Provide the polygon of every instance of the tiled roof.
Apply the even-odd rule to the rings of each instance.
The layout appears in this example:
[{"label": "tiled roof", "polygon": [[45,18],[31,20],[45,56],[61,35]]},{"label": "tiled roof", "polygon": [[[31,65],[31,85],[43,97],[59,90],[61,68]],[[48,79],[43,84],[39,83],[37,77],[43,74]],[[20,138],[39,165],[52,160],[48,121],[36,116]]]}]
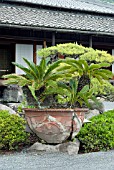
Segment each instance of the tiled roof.
[{"label": "tiled roof", "polygon": [[72,10],[80,10],[84,11],[97,12],[101,13],[114,14],[114,4],[104,2],[103,0],[8,0],[6,1],[21,2],[35,4],[54,7],[63,8],[69,9]]},{"label": "tiled roof", "polygon": [[52,10],[41,9],[35,8],[33,8],[22,6],[2,4],[1,2],[0,7],[0,26],[20,27],[22,28],[27,27],[33,29],[44,29],[44,28],[49,30],[54,29],[54,30],[71,31],[79,32],[81,31],[97,33],[102,34],[107,34],[114,35],[114,17],[112,16],[106,16],[94,14],[88,14],[77,12],[67,12]]}]

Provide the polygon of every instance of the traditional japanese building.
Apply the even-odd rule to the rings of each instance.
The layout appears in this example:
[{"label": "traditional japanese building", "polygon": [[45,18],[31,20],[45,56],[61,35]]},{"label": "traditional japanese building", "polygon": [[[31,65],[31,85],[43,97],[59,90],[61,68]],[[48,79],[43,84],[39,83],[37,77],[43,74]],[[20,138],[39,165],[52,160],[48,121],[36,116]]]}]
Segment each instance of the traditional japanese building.
[{"label": "traditional japanese building", "polygon": [[13,61],[23,64],[23,57],[27,58],[32,61],[38,64],[39,60],[36,54],[36,50],[38,50],[44,47],[54,45],[60,43],[72,42],[76,42],[85,46],[89,46],[95,48],[108,51],[110,54],[114,54],[114,3],[107,3],[101,0],[1,0],[0,3],[0,76],[4,74],[9,73],[15,72],[21,74],[20,70],[16,69],[11,63]]}]

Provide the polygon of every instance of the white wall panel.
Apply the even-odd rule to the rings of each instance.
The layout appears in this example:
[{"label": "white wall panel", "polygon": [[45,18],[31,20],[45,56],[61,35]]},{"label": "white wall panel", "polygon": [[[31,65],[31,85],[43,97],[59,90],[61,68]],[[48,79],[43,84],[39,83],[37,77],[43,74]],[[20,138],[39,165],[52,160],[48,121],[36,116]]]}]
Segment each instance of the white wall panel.
[{"label": "white wall panel", "polygon": [[41,59],[42,58],[38,55],[38,51],[42,49],[42,45],[37,45],[36,48],[37,51],[36,52],[37,55],[35,56],[37,56],[36,61],[36,62],[39,66]]},{"label": "white wall panel", "polygon": [[[27,44],[16,44],[16,62],[25,66],[26,66],[26,64],[23,59],[24,58],[28,59],[29,61],[33,61],[33,45]],[[24,72],[18,68],[16,66],[16,73],[19,74],[23,74]]]}]

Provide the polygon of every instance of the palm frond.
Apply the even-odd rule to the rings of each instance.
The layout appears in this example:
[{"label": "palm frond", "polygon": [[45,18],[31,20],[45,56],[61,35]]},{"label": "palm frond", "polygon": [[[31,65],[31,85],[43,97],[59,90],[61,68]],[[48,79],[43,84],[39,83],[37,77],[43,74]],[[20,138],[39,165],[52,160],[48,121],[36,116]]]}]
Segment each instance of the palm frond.
[{"label": "palm frond", "polygon": [[55,72],[53,71],[57,69],[56,68],[60,65],[61,62],[62,64],[63,60],[59,60],[55,62],[50,65],[47,69],[46,73],[45,74],[45,78],[47,78],[50,74],[51,72]]},{"label": "palm frond", "polygon": [[109,67],[111,65],[109,63],[105,63],[93,64],[93,63],[89,66],[89,70],[97,70],[104,67]]}]

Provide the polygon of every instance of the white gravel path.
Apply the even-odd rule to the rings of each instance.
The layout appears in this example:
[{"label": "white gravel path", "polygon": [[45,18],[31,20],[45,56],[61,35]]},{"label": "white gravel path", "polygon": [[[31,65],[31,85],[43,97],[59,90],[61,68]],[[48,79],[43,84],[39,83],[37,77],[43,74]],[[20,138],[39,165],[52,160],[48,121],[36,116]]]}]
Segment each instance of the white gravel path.
[{"label": "white gravel path", "polygon": [[70,156],[68,154],[64,153],[22,153],[17,153],[9,155],[0,155],[0,170],[114,170],[114,150],[110,151],[104,152],[98,152],[83,154],[74,155]]}]

